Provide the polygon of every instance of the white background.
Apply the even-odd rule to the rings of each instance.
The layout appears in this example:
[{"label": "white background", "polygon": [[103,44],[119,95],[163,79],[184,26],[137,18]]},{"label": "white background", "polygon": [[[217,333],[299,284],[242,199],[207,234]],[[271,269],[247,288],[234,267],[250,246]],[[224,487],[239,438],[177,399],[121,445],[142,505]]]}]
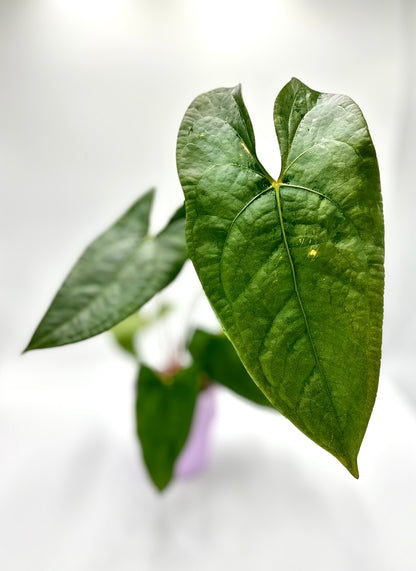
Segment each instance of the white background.
[{"label": "white background", "polygon": [[[210,0],[1,0],[0,5],[0,502],[0,568],[5,571],[126,570],[251,570],[412,570],[416,568],[416,395],[414,347],[416,339],[414,292],[416,284],[413,219],[416,209],[413,168],[416,155],[415,60],[416,9],[413,0]],[[356,482],[336,460],[308,440],[279,415],[251,406],[226,392],[218,391],[209,468],[196,479],[175,482],[161,497],[149,484],[135,439],[133,416],[135,367],[105,335],[77,345],[20,355],[60,283],[85,246],[152,185],[158,189],[152,224],[157,231],[183,199],[174,164],[176,133],[188,103],[202,91],[239,83],[255,129],[259,158],[273,176],[279,173],[279,153],[271,117],[275,95],[293,75],[317,90],[348,94],[360,105],[367,119],[379,157],[385,208],[387,249],[387,279],[383,362],[378,398],[359,458],[361,478]],[[153,365],[163,365],[183,339],[187,323],[211,326],[215,323],[189,263],[178,281],[160,297],[176,302],[177,312],[145,345],[146,360]]]}]

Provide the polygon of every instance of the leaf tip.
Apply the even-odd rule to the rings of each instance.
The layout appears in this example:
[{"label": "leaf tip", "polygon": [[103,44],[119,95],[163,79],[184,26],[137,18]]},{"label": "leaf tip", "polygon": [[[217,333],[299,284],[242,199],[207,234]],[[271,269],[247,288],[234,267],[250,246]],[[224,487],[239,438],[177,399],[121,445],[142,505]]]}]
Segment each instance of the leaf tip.
[{"label": "leaf tip", "polygon": [[157,491],[159,494],[163,494],[167,487],[169,482],[161,482],[154,480],[153,481],[154,483]]},{"label": "leaf tip", "polygon": [[357,457],[354,455],[355,456],[347,457],[343,456],[339,456],[338,459],[351,474],[354,478],[359,479],[359,473],[357,461]]},{"label": "leaf tip", "polygon": [[145,192],[141,198],[143,198],[147,197],[151,200],[153,201],[156,192],[156,188],[155,187],[151,187]]},{"label": "leaf tip", "polygon": [[34,334],[27,345],[26,346],[21,353],[21,355],[22,355],[36,349],[41,348],[41,347],[37,341],[36,336],[35,334]]},{"label": "leaf tip", "polygon": [[162,473],[156,470],[151,469],[148,464],[147,466],[148,470],[148,474],[152,482],[153,483],[158,494],[163,494],[171,482],[172,480],[173,472],[167,473],[166,472]]},{"label": "leaf tip", "polygon": [[46,334],[42,334],[40,330],[40,325],[38,327],[32,336],[29,342],[22,352],[22,355],[30,351],[41,349],[56,347],[60,346],[60,343],[54,343],[50,336]]},{"label": "leaf tip", "polygon": [[242,85],[243,84],[239,83],[234,87],[232,89],[232,94],[241,97],[242,91]]}]

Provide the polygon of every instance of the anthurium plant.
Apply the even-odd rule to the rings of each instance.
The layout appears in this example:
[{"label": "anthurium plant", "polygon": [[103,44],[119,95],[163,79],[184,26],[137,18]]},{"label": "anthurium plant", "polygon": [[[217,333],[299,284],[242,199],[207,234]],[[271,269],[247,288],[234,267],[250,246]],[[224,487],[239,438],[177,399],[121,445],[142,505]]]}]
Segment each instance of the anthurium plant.
[{"label": "anthurium plant", "polygon": [[257,157],[252,125],[239,87],[217,89],[198,96],[189,107],[180,126],[177,145],[177,167],[186,202],[155,237],[147,234],[154,190],[147,192],[111,227],[88,247],[66,278],[25,350],[53,347],[82,340],[112,328],[119,343],[134,355],[133,337],[140,328],[138,310],[177,276],[188,256],[191,260],[224,333],[216,335],[200,330],[190,332],[188,348],[192,363],[163,372],[152,370],[140,355],[137,402],[137,429],[147,470],[158,489],[163,490],[172,479],[175,465],[188,437],[198,396],[214,380],[257,404],[276,409],[320,446],[331,453],[358,479],[357,457],[375,401],[380,369],[384,281],[384,228],[378,162],[367,124],[359,108],[348,96],[319,93],[294,78],[278,94],[274,108],[274,122],[281,153],[280,176],[274,180]]}]

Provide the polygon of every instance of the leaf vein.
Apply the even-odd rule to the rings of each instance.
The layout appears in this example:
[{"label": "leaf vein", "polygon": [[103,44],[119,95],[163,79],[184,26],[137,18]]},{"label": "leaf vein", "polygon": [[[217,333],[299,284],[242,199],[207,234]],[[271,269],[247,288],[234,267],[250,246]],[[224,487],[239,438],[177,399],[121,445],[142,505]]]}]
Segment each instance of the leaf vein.
[{"label": "leaf vein", "polygon": [[[214,120],[222,122],[225,125],[229,126],[230,128],[235,134],[243,146],[248,149],[248,154],[254,161],[259,167],[260,171],[256,171],[253,169],[249,169],[259,174],[265,178],[271,183],[273,179],[268,173],[259,160],[257,156],[255,148],[253,148],[251,152],[248,148],[246,142],[241,135],[231,124],[220,117],[216,116],[207,115],[202,118],[206,119],[210,118]],[[188,142],[184,147],[188,146]],[[251,141],[250,144],[251,147]]]},{"label": "leaf vein", "polygon": [[[341,144],[346,145],[351,148],[360,160],[362,159],[354,146],[349,143],[345,141],[341,141],[336,139],[327,139],[329,140],[319,142],[314,144],[307,148],[291,161],[291,163],[284,169],[279,178],[282,180],[287,173],[290,168],[304,155],[316,147],[331,143],[337,143]],[[293,144],[293,138],[292,141]]]},{"label": "leaf vein", "polygon": [[309,188],[304,186],[285,183],[280,184],[281,187],[296,188],[302,190],[304,190],[317,195],[325,199],[326,199],[334,205],[351,225],[354,229],[361,241],[361,234],[358,228],[355,224],[351,217],[348,215],[337,201],[325,194],[315,190]]},{"label": "leaf vein", "polygon": [[211,165],[204,170],[201,174],[198,180],[198,185],[201,180],[206,174],[208,172],[213,169],[217,167],[222,167],[231,166],[250,171],[261,177],[265,178],[270,183],[269,179],[266,178],[264,174],[248,166],[242,165],[235,163],[228,162],[226,163],[216,163]]},{"label": "leaf vein", "polygon": [[295,269],[285,230],[280,200],[280,189],[279,186],[276,190],[276,195],[278,214],[282,232],[282,235],[291,269],[294,287],[295,292],[305,325],[307,334],[315,361],[324,382],[325,389],[336,419],[341,430],[343,432],[340,421],[339,416],[334,403],[325,372],[320,361],[320,359],[311,334],[309,323],[302,301],[298,287]]},{"label": "leaf vein", "polygon": [[222,247],[219,261],[220,273],[219,271],[220,277],[220,282],[225,295],[228,301],[231,303],[231,301],[228,297],[225,291],[222,278],[222,262],[225,249],[232,229],[234,225],[238,219],[249,206],[256,200],[266,193],[274,188],[272,184],[270,186],[263,190],[255,196],[243,206],[234,218],[230,224],[229,228]]}]

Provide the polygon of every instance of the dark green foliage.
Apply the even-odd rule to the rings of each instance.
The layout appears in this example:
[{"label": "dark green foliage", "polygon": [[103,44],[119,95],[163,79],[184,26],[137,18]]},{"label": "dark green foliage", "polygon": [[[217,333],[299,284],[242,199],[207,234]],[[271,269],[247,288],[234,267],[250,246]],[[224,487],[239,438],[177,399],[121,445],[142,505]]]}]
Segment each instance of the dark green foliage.
[{"label": "dark green foliage", "polygon": [[272,407],[272,405],[249,376],[231,343],[224,335],[216,335],[200,330],[196,330],[189,344],[189,350],[192,356],[195,367],[205,374],[208,379],[219,383],[233,391],[237,394],[251,401],[264,406]]},{"label": "dark green foliage", "polygon": [[139,373],[138,392],[136,407],[137,417],[137,430],[142,448],[143,457],[150,476],[159,490],[163,490],[171,480],[175,463],[186,441],[191,426],[193,413],[198,389],[198,376],[195,368],[183,369],[174,374],[168,375],[157,374],[146,366],[142,366]]},{"label": "dark green foliage", "polygon": [[85,251],[65,280],[33,336],[26,350],[58,346],[83,340],[109,329],[136,311],[174,279],[182,267],[187,257],[184,233],[184,207],[180,208],[161,232],[154,237],[148,235],[149,219],[154,193],[153,189],[139,199],[119,220],[95,240]]},{"label": "dark green foliage", "polygon": [[178,171],[185,195],[188,252],[210,302],[249,373],[273,405],[314,441],[337,457],[354,476],[358,477],[357,456],[376,397],[380,363],[384,277],[384,230],[378,164],[367,125],[358,106],[347,96],[314,92],[295,78],[277,96],[274,115],[282,158],[280,177],[276,181],[267,173],[257,158],[252,126],[238,87],[217,89],[197,97],[187,110],[179,131],[177,150]]}]

